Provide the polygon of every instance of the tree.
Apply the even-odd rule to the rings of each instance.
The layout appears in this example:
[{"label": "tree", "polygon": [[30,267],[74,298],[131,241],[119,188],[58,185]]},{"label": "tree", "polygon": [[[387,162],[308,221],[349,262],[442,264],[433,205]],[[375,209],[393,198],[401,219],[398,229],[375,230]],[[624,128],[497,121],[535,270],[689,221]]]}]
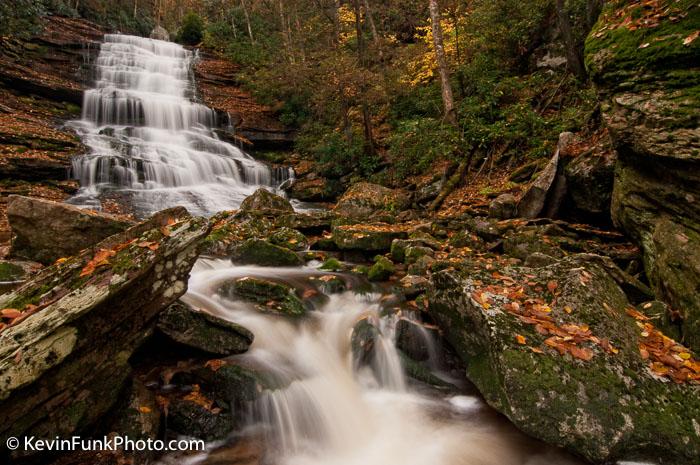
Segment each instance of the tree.
[{"label": "tree", "polygon": [[442,96],[444,107],[445,121],[456,126],[456,117],[453,94],[450,81],[450,74],[447,65],[444,48],[440,14],[439,7],[436,0],[430,0],[430,13],[432,25],[433,42],[436,59],[441,81]]},{"label": "tree", "polygon": [[202,18],[194,12],[189,12],[184,16],[181,27],[178,34],[178,41],[187,45],[195,45],[200,43],[203,37],[204,25]]}]

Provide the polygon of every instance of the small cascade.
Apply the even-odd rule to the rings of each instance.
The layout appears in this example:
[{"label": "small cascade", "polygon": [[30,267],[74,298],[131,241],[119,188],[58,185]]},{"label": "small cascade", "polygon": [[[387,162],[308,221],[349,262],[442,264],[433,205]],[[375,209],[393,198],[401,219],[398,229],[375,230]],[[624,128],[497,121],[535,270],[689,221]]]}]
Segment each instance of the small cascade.
[{"label": "small cascade", "polygon": [[72,123],[90,150],[88,154],[73,159],[73,175],[80,181],[81,189],[71,202],[97,209],[104,193],[117,193],[126,197],[137,215],[144,216],[167,207],[183,205],[192,213],[205,215],[237,207],[245,197],[261,186],[274,190],[293,175],[290,169],[269,167],[255,160],[238,148],[219,139],[212,129],[217,126],[217,114],[211,109],[194,101],[195,91],[192,69],[193,53],[174,43],[126,35],[106,35],[94,65],[95,87],[85,92],[82,119]]}]

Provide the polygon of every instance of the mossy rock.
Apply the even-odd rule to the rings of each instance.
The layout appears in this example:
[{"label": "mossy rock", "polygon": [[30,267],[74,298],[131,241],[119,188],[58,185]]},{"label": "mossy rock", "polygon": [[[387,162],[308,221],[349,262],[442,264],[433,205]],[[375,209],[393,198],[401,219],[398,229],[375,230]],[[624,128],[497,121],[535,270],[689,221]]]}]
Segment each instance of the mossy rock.
[{"label": "mossy rock", "polygon": [[282,197],[271,192],[264,188],[260,188],[242,202],[240,209],[243,212],[295,212],[289,201]]},{"label": "mossy rock", "polygon": [[225,356],[246,352],[253,341],[254,337],[252,333],[244,327],[196,310],[181,302],[177,302],[160,314],[158,322],[158,329],[173,340],[184,345],[216,355]]},{"label": "mossy rock", "polygon": [[410,205],[409,197],[405,192],[395,189],[390,189],[373,183],[360,182],[351,186],[339,200],[334,210],[338,214],[344,217],[354,219],[363,220],[373,217],[381,217],[386,216],[393,217],[398,212],[407,209]]},{"label": "mossy rock", "polygon": [[247,265],[272,266],[278,266],[282,267],[293,266],[301,266],[304,262],[296,253],[286,248],[275,245],[265,240],[259,239],[248,239],[233,248],[230,252],[231,260],[235,263]]},{"label": "mossy rock", "polygon": [[268,239],[272,244],[295,251],[304,251],[308,246],[308,241],[302,233],[296,230],[287,227],[283,227],[273,232]]},{"label": "mossy rock", "polygon": [[328,258],[319,268],[319,269],[327,271],[340,271],[344,268],[342,264],[338,259],[334,258]]},{"label": "mossy rock", "polygon": [[405,249],[405,261],[408,265],[414,263],[424,256],[433,256],[433,251],[431,248],[422,246],[412,246]]},{"label": "mossy rock", "polygon": [[22,267],[11,262],[5,261],[0,261],[0,282],[14,282],[22,280],[26,276],[26,272]]},{"label": "mossy rock", "polygon": [[233,431],[235,425],[234,420],[230,412],[216,412],[190,400],[176,399],[170,402],[168,410],[168,428],[178,433],[188,436],[203,439],[209,441],[224,439]]},{"label": "mossy rock", "polygon": [[[588,256],[571,256],[544,268],[504,267],[498,271],[514,280],[513,288],[530,282],[535,284],[525,286],[527,295],[520,299],[541,299],[551,309],[547,314],[555,326],[574,325],[586,328],[594,338],[576,344],[588,351],[575,357],[573,352],[555,350],[549,344],[550,334],[542,335],[536,325],[518,316],[511,305],[511,298],[495,291],[484,291],[488,286],[505,286],[478,262],[452,265],[454,269],[433,274],[429,293],[429,311],[467,367],[467,376],[491,406],[506,416],[522,431],[545,442],[562,447],[594,463],[613,462],[620,460],[641,460],[662,463],[697,464],[700,456],[700,436],[697,419],[700,414],[700,399],[697,386],[686,383],[677,384],[652,372],[639,350],[643,331],[626,312],[630,305],[623,292],[611,276]],[[556,300],[552,296],[550,282],[556,282]],[[601,341],[608,341],[615,350],[610,349]]]},{"label": "mossy rock", "polygon": [[409,239],[396,239],[392,242],[390,250],[391,257],[394,261],[402,263],[406,261],[406,253],[408,248],[422,248],[422,250],[426,250],[426,253],[432,253],[432,250],[439,248],[439,242],[434,239],[430,240],[430,239],[418,236],[417,238],[413,233]]},{"label": "mossy rock", "polygon": [[388,258],[381,256],[376,256],[375,259],[375,263],[370,267],[368,271],[367,276],[370,281],[384,281],[388,280],[395,271],[395,267],[393,263]]},{"label": "mossy rock", "polygon": [[357,250],[370,252],[389,251],[393,240],[407,238],[407,233],[404,228],[383,223],[366,225],[362,224],[337,226],[333,228],[333,239],[338,248],[342,250]]},{"label": "mossy rock", "polygon": [[244,277],[231,282],[226,283],[220,287],[219,292],[228,298],[245,300],[257,304],[255,307],[264,312],[268,312],[281,314],[289,316],[300,316],[306,313],[305,307],[301,300],[297,297],[296,292],[292,287],[286,284],[266,279],[253,277]]}]

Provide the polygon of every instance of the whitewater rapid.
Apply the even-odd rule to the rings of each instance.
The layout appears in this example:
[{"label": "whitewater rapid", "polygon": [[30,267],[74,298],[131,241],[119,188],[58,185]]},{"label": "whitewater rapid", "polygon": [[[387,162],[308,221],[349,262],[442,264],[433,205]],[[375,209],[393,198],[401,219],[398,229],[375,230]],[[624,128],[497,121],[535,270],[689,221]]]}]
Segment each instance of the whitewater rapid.
[{"label": "whitewater rapid", "polygon": [[177,205],[185,206],[191,214],[206,215],[238,207],[244,198],[261,186],[275,191],[277,187],[292,176],[291,170],[284,168],[272,168],[255,160],[237,147],[220,139],[213,130],[218,125],[215,111],[197,102],[192,67],[196,57],[194,53],[175,43],[119,34],[107,34],[93,67],[95,75],[94,87],[85,92],[82,119],[71,123],[89,150],[88,154],[73,159],[72,176],[80,181],[80,190],[71,203],[99,209],[105,196],[116,197],[129,204],[137,215],[143,217],[160,210]]}]

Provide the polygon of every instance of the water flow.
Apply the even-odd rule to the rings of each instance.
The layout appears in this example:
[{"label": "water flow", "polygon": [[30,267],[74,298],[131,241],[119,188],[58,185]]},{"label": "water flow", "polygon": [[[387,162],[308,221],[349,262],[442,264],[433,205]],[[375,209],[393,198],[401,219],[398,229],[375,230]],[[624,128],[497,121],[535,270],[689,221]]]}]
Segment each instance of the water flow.
[{"label": "water flow", "polygon": [[[349,291],[321,296],[314,301],[313,310],[303,319],[294,321],[275,315],[260,313],[248,304],[219,293],[222,284],[248,276],[284,281],[303,290],[322,274],[310,268],[293,269],[277,268],[235,267],[229,261],[201,259],[194,268],[184,300],[215,315],[243,325],[255,333],[255,340],[249,352],[237,358],[238,362],[272,374],[277,389],[265,391],[255,406],[251,423],[264,430],[266,456],[263,462],[279,465],[572,465],[579,463],[526,438],[488,411],[480,400],[473,396],[450,394],[421,394],[406,380],[394,339],[396,317],[387,316],[382,306],[386,296],[379,293],[360,294]],[[351,344],[353,329],[361,319],[370,319],[381,332],[375,339],[373,368],[359,366],[354,359]],[[206,464],[208,459],[206,454],[188,460],[188,464]]]},{"label": "water flow", "polygon": [[85,91],[82,119],[72,123],[90,150],[87,155],[73,159],[73,173],[82,186],[73,203],[98,208],[103,193],[116,191],[126,198],[140,217],[174,205],[183,205],[194,214],[207,214],[237,207],[244,198],[260,186],[273,190],[292,175],[289,169],[273,169],[255,160],[235,146],[219,139],[212,129],[216,126],[216,113],[211,109],[194,101],[195,89],[192,71],[193,53],[174,43],[132,36],[106,35],[95,63],[95,88]]}]

